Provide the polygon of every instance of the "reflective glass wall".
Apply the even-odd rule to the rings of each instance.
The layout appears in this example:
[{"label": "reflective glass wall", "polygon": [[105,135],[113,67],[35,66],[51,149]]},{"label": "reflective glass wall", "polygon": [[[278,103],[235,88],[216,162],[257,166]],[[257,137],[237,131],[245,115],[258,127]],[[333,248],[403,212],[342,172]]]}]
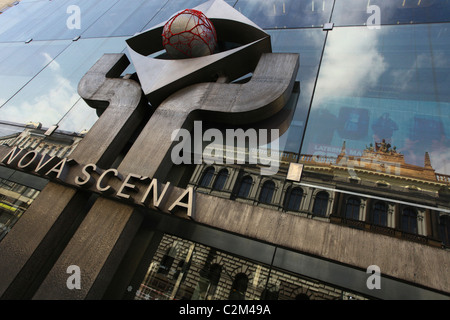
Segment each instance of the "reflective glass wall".
[{"label": "reflective glass wall", "polygon": [[[447,160],[449,153],[449,112],[449,36],[450,0],[227,0],[229,4],[263,28],[272,36],[273,52],[296,52],[300,54],[300,68],[297,79],[300,83],[300,93],[291,125],[280,139],[281,150],[296,155],[291,159],[298,159],[299,154],[335,157],[345,140],[349,151],[356,155],[384,140],[405,156],[406,163],[422,166],[425,152],[429,153],[433,167],[439,174],[450,174],[450,168]],[[166,20],[176,11],[201,4],[205,0],[146,0],[56,0],[23,0],[0,15],[0,123],[14,123],[41,122],[44,128],[57,124],[60,130],[78,132],[89,129],[97,119],[97,115],[78,95],[77,86],[80,79],[103,53],[127,53],[125,39]],[[330,29],[326,23],[332,23],[334,28]]]}]

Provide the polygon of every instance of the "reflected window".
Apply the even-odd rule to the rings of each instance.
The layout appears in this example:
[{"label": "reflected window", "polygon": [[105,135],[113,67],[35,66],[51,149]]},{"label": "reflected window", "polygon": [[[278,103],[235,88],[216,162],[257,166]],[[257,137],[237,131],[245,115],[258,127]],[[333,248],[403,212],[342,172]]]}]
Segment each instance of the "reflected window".
[{"label": "reflected window", "polygon": [[221,190],[223,189],[228,176],[228,170],[224,169],[222,169],[218,174],[215,180],[213,187],[214,190]]},{"label": "reflected window", "polygon": [[355,197],[351,197],[347,200],[345,214],[346,214],[346,218],[349,219],[359,220],[359,214],[361,203],[360,199]]},{"label": "reflected window", "polygon": [[286,194],[285,207],[286,210],[294,211],[298,211],[300,209],[300,205],[303,197],[303,191],[301,188],[295,187],[296,188],[289,189]]},{"label": "reflected window", "polygon": [[314,215],[323,216],[325,216],[327,212],[328,202],[329,198],[329,194],[327,192],[321,191],[316,196],[314,201],[313,212]]},{"label": "reflected window", "polygon": [[210,184],[213,177],[215,171],[213,167],[208,167],[204,172],[200,182],[200,186],[203,187],[208,187]]},{"label": "reflected window", "polygon": [[450,246],[450,216],[446,215],[442,215],[439,219],[439,228],[440,236],[442,241],[446,246]]},{"label": "reflected window", "polygon": [[296,294],[295,300],[310,300],[310,297],[305,293],[301,293],[297,295]]},{"label": "reflected window", "polygon": [[245,294],[247,290],[248,284],[248,279],[247,275],[243,273],[238,273],[240,274],[237,274],[233,282],[228,299],[231,300],[245,300]]},{"label": "reflected window", "polygon": [[275,183],[272,181],[266,181],[262,186],[259,198],[259,202],[268,204],[272,202],[272,198],[275,190]]},{"label": "reflected window", "polygon": [[0,179],[0,186],[0,241],[2,240],[20,218],[34,200],[39,195],[40,191],[11,181]]},{"label": "reflected window", "polygon": [[253,183],[253,181],[251,177],[249,176],[245,176],[241,181],[241,183],[240,183],[237,196],[243,198],[245,198],[249,196],[250,190]]},{"label": "reflected window", "polygon": [[407,207],[402,210],[401,219],[401,230],[407,232],[412,233],[416,233],[418,232],[417,225],[417,211],[411,207]]},{"label": "reflected window", "polygon": [[372,219],[372,223],[378,225],[383,226],[387,226],[387,221],[388,205],[385,203],[380,201],[376,203],[375,204],[373,210]]},{"label": "reflected window", "polygon": [[168,274],[171,268],[175,258],[177,254],[177,250],[175,249],[175,245],[174,245],[167,249],[165,254],[161,260],[157,273],[161,274],[166,275]]}]

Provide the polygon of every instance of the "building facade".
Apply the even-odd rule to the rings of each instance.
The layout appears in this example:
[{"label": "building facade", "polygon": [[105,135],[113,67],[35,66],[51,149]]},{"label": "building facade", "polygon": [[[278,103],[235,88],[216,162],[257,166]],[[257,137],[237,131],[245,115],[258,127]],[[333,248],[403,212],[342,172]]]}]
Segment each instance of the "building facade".
[{"label": "building facade", "polygon": [[[449,84],[450,46],[448,42],[450,1],[280,0],[152,1],[22,0],[0,15],[0,78],[4,86],[0,88],[1,178],[0,249],[0,297],[7,299],[259,300],[422,299],[450,299],[450,168],[448,162],[450,121],[447,110],[450,106]],[[189,67],[177,67],[163,54],[142,47],[173,14],[187,8],[201,8],[213,16],[218,12],[241,26],[241,33],[225,32],[229,26],[215,19],[220,48],[213,56],[229,62],[212,66],[219,74],[200,82],[183,73]],[[224,123],[207,109],[194,115],[202,124],[202,154],[213,157],[196,163],[177,162],[163,152],[175,124],[193,103],[221,109],[225,105],[256,105],[275,89],[259,90],[262,84],[287,84],[282,106],[269,116],[270,109],[240,116]],[[217,145],[204,138],[207,132],[225,135],[228,130],[278,129],[279,137],[265,144],[279,148],[262,155],[262,147]],[[165,70],[172,70],[161,78],[175,78],[153,92],[149,81]],[[248,160],[244,163],[229,163],[225,149]],[[154,74],[143,69],[143,60],[153,63]],[[277,167],[276,173],[262,174],[268,163]],[[255,150],[259,152],[259,162],[248,161]],[[250,57],[245,67],[239,63],[244,54]],[[153,189],[153,202],[148,199]]]}]

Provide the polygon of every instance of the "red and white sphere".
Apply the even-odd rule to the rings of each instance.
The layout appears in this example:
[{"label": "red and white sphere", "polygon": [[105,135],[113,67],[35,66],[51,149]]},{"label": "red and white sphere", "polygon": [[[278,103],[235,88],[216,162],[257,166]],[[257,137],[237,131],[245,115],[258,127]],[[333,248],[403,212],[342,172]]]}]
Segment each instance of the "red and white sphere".
[{"label": "red and white sphere", "polygon": [[209,19],[200,11],[192,9],[186,9],[171,17],[164,26],[162,35],[164,48],[171,57],[175,59],[200,57],[213,54],[217,43],[217,38],[215,28]]}]

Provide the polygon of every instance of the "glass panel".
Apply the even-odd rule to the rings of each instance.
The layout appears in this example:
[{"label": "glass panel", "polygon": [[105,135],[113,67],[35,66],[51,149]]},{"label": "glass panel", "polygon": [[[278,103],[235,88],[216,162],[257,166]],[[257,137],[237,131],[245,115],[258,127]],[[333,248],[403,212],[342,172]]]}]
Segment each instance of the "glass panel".
[{"label": "glass panel", "polygon": [[122,0],[118,2],[82,34],[82,38],[91,37],[120,36],[131,36],[138,32],[142,31],[144,27],[165,4],[165,1],[148,1],[142,2],[142,0]]},{"label": "glass panel", "polygon": [[65,0],[63,1],[58,1],[42,2],[46,5],[40,8],[28,19],[23,19],[16,25],[14,29],[10,29],[0,36],[0,41],[25,41],[31,38],[35,40],[64,39],[72,39],[81,34],[86,30],[105,12],[114,5],[118,1],[104,0],[99,0],[95,1],[87,0],[79,0],[75,2],[71,0]]},{"label": "glass panel", "polygon": [[54,60],[31,81],[17,94],[2,107],[0,119],[20,123],[25,123],[29,121],[37,122],[41,122],[45,128],[58,123],[63,117],[75,104],[80,98],[77,92],[78,83],[85,74],[104,53],[118,53],[124,50],[125,46],[125,38],[116,37],[118,38],[94,39],[82,39],[72,43],[69,47]]},{"label": "glass panel", "polygon": [[0,43],[0,84],[0,107],[7,101],[28,82],[35,76],[60,53],[72,43],[68,41],[43,41],[41,42],[32,42],[28,44],[22,43]]},{"label": "glass panel", "polygon": [[[369,25],[374,24],[376,11],[378,9],[381,24],[404,24],[434,22],[446,22],[450,21],[450,1],[448,0],[353,0],[337,0],[333,12],[332,21],[336,26],[353,25]],[[376,6],[380,9],[369,8],[369,6]]]},{"label": "glass panel", "polygon": [[[138,300],[258,300],[324,300],[345,299],[347,292],[325,284],[319,281],[305,277],[240,257],[209,247],[166,234],[161,241],[144,278],[134,298]],[[360,295],[352,294],[353,298],[362,299]]]},{"label": "glass panel", "polygon": [[316,79],[322,51],[325,39],[325,33],[320,29],[303,29],[299,30],[269,30],[268,32],[271,36],[273,52],[300,53],[299,64],[299,69],[296,80],[300,82],[300,92],[295,107],[295,111],[288,129],[280,138],[280,150],[284,151],[285,160],[290,161],[296,161],[296,156],[299,151],[304,130],[308,111]]},{"label": "glass panel", "polygon": [[4,144],[11,145],[10,142],[12,143],[14,141],[7,138],[8,136],[13,135],[20,134],[23,130],[24,129],[23,125],[19,125],[11,124],[0,122],[0,144]]},{"label": "glass panel", "polygon": [[172,0],[165,2],[163,2],[163,6],[151,20],[142,30],[146,30],[150,28],[166,21],[173,15],[179,11],[187,9],[193,8],[205,2],[204,0]]},{"label": "glass panel", "polygon": [[57,2],[39,1],[41,2],[20,3],[17,5],[12,7],[0,15],[0,41],[27,41],[31,36],[25,31],[31,29],[34,25],[36,28],[36,22],[43,14],[48,15],[45,9],[54,8],[58,6]]},{"label": "glass panel", "polygon": [[22,215],[38,195],[40,191],[4,179],[0,179],[0,242]]},{"label": "glass panel", "polygon": [[[431,162],[432,167],[437,173],[448,174],[450,170],[448,159],[450,143],[449,135],[450,119],[448,112],[450,105],[450,94],[447,89],[450,84],[450,44],[447,40],[450,36],[450,28],[445,24],[430,25],[384,26],[379,30],[369,30],[363,27],[335,28],[329,35],[326,46],[302,150],[303,154],[336,158],[344,148],[347,156],[378,155],[373,161],[387,160],[395,162],[389,173],[400,174],[405,163],[422,167]],[[436,179],[431,171],[428,179]]]},{"label": "glass panel", "polygon": [[58,129],[64,131],[80,133],[86,133],[95,123],[99,118],[96,112],[96,109],[90,107],[84,100],[80,98],[75,104],[72,108],[63,118],[58,125]]},{"label": "glass panel", "polygon": [[284,28],[307,27],[320,27],[329,21],[331,11],[333,4],[333,0],[270,0],[266,1],[250,0],[239,0],[234,7],[255,23],[262,28]]}]

